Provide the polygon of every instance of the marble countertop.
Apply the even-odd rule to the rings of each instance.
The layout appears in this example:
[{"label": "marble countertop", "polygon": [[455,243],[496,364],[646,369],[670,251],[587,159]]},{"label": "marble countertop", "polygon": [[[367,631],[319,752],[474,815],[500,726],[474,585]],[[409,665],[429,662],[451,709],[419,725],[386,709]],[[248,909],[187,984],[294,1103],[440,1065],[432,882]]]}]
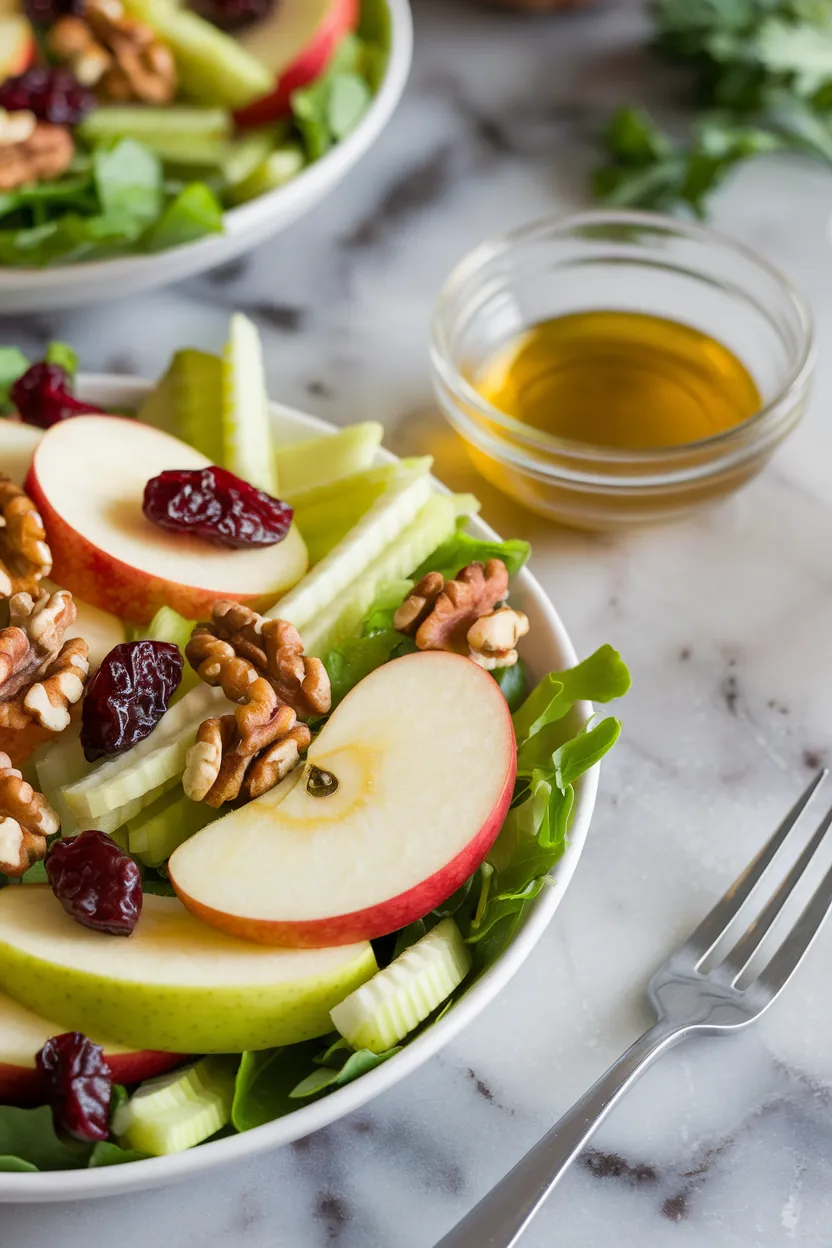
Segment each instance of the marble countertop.
[{"label": "marble countertop", "polygon": [[[171,290],[82,312],[2,320],[0,338],[35,352],[50,336],[70,339],[89,368],[157,375],[174,345],[219,346],[231,308],[244,308],[265,331],[272,394],[340,423],[371,416],[385,422],[395,451],[433,451],[445,480],[480,492],[486,518],[507,535],[530,536],[534,567],[583,652],[612,641],[631,663],[635,687],[624,708],[625,735],[603,771],[597,814],[573,884],[549,931],[510,988],[443,1054],[365,1110],[288,1149],[199,1181],[111,1202],[0,1210],[2,1248],[84,1248],[100,1244],[181,1248],[429,1248],[649,1022],[642,988],[654,967],[747,861],[818,764],[832,757],[832,510],[830,489],[832,373],[832,255],[827,235],[829,171],[800,161],[762,162],[743,172],[718,198],[714,220],[764,252],[802,288],[814,307],[822,349],[809,415],[766,473],[734,501],[675,527],[626,536],[589,536],[548,527],[477,482],[431,401],[426,360],[427,319],[443,276],[466,249],[491,234],[539,215],[582,207],[596,126],[613,105],[634,97],[669,100],[670,80],[641,51],[646,24],[640,4],[622,1],[554,20],[526,21],[454,0],[414,0],[418,51],[409,92],[388,132],[339,193],[287,233],[235,264]],[[677,1248],[781,1248],[832,1244],[832,936],[827,931],[781,1003],[757,1027],[735,1039],[692,1042],[665,1057],[616,1112],[523,1240],[531,1248]]]}]

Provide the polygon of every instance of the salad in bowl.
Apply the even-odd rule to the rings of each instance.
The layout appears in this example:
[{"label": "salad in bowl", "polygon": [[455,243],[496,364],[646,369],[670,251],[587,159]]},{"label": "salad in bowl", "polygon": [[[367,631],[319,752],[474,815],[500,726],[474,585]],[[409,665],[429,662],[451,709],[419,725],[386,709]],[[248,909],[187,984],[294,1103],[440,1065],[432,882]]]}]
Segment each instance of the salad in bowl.
[{"label": "salad in bowl", "polygon": [[385,80],[391,39],[391,11],[386,0],[113,0],[5,0],[0,15],[0,266],[29,269],[156,253],[236,229],[235,211],[300,178],[360,128]]},{"label": "salad in bowl", "polygon": [[512,951],[566,849],[583,778],[614,744],[620,727],[613,717],[586,719],[586,704],[620,698],[630,685],[627,668],[609,645],[566,670],[528,675],[536,619],[517,592],[530,546],[473,528],[476,500],[438,487],[428,458],[396,460],[380,451],[382,428],[370,421],[292,443],[273,438],[258,333],[246,317],[233,316],[223,357],[184,349],[134,410],[105,410],[75,394],[73,353],[60,343],[36,363],[0,351],[0,514],[0,587],[5,611],[0,636],[0,1170],[19,1172],[16,1192],[39,1171],[153,1166],[195,1147],[219,1150],[244,1136],[394,1068],[456,1016]]}]

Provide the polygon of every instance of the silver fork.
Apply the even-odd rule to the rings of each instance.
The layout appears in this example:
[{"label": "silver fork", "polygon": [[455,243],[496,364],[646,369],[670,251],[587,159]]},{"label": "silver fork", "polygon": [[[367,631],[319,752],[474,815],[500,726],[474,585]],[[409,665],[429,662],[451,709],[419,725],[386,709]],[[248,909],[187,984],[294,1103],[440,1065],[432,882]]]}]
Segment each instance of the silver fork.
[{"label": "silver fork", "polygon": [[763,942],[793,890],[812,861],[832,822],[832,808],[827,812],[797,860],[724,958],[707,970],[700,969],[723,938],[728,936],[741,909],[752,896],[825,776],[825,769],[816,776],[772,837],[687,940],[654,974],[647,991],[658,1021],[633,1044],[490,1193],[437,1244],[435,1248],[512,1248],[563,1174],[623,1095],[657,1058],[680,1041],[695,1033],[724,1034],[744,1028],[761,1016],[781,992],[814,941],[832,905],[832,868],[828,871],[793,926],[761,972],[741,989],[736,985]]}]

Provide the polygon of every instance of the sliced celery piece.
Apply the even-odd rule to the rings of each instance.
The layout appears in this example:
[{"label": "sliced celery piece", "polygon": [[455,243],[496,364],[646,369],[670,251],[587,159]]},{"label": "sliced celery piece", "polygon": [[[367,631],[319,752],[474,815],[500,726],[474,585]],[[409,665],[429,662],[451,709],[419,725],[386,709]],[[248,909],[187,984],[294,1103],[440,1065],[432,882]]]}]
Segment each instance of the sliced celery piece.
[{"label": "sliced celery piece", "polygon": [[282,497],[290,498],[302,492],[367,469],[372,465],[383,436],[383,426],[377,422],[367,421],[349,426],[332,435],[325,435],[276,449],[275,454]]},{"label": "sliced celery piece", "polygon": [[96,815],[75,816],[76,824],[85,829],[95,829],[119,838],[127,846],[128,836],[123,825],[140,814],[147,804],[153,804],[169,791],[179,784],[179,775],[168,776],[164,782],[122,805]]},{"label": "sliced celery piece", "polygon": [[[329,649],[354,632],[386,583],[403,579],[455,531],[456,517],[453,499],[445,494],[434,494],[426,502],[412,521],[356,578],[300,628],[307,653],[323,657]],[[279,603],[275,613],[283,614]],[[325,559],[318,567],[324,567]]]},{"label": "sliced celery piece", "polygon": [[427,500],[431,492],[430,478],[424,475],[392,487],[384,494],[331,552],[267,613],[291,622],[302,632],[334,603],[339,603],[351,582],[361,575],[383,550],[396,541]]},{"label": "sliced celery piece", "polygon": [[243,108],[270,92],[274,86],[273,72],[236,40],[195,14],[167,0],[126,0],[125,6],[129,14],[152,27],[160,38],[171,47],[177,66],[180,86],[184,95],[210,105],[218,105],[233,110]]},{"label": "sliced celery piece", "polygon": [[81,122],[78,131],[85,141],[93,144],[101,141],[129,137],[136,138],[152,148],[156,139],[163,141],[171,139],[198,143],[202,140],[229,140],[232,132],[231,116],[226,109],[175,105],[168,107],[157,106],[150,108],[143,104],[99,106]]},{"label": "sliced celery piece", "polygon": [[353,1048],[380,1053],[394,1046],[429,1016],[461,984],[471,967],[471,955],[454,920],[448,917],[330,1011],[332,1022]]},{"label": "sliced celery piece", "polygon": [[149,640],[165,642],[176,645],[184,652],[196,623],[180,615],[170,607],[164,606],[158,610],[145,631],[144,637]]},{"label": "sliced celery piece", "polygon": [[235,313],[231,318],[228,342],[222,359],[222,428],[225,451],[223,465],[243,479],[276,497],[278,490],[277,472],[274,460],[261,339],[255,325],[241,313]]},{"label": "sliced celery piece", "polygon": [[283,128],[279,126],[268,126],[249,130],[243,133],[241,137],[229,145],[222,166],[222,173],[229,187],[233,188],[245,182],[271,154],[280,138]]},{"label": "sliced celery piece", "polygon": [[75,723],[58,740],[43,747],[34,761],[40,790],[60,817],[62,836],[72,836],[83,830],[78,824],[63,796],[63,787],[81,779],[92,770],[92,766],[85,758],[79,737],[80,727]]},{"label": "sliced celery piece", "polygon": [[97,773],[63,789],[63,796],[75,820],[90,825],[90,820],[94,820],[103,832],[110,829],[105,825],[117,815],[121,815],[113,826],[119,826],[131,818],[179,779],[184,772],[187,752],[196,739],[196,726],[176,737],[159,744],[156,750],[149,753],[105,779]]},{"label": "sliced celery piece", "polygon": [[193,1147],[217,1132],[230,1121],[237,1061],[226,1057],[207,1057],[184,1069],[146,1081],[114,1115],[113,1127],[122,1146],[158,1156],[163,1156]]},{"label": "sliced celery piece", "polygon": [[232,184],[229,193],[229,199],[234,204],[239,205],[285,185],[298,175],[305,166],[306,158],[302,148],[296,143],[286,143],[270,153],[236,184]]},{"label": "sliced celery piece", "polygon": [[165,794],[125,824],[130,852],[148,867],[157,867],[165,862],[179,845],[222,814],[204,803],[191,801],[178,786]]},{"label": "sliced celery piece", "polygon": [[79,780],[65,786],[62,791],[72,811],[94,816],[104,814],[111,808],[118,808],[144,795],[146,805],[153,799],[146,796],[172,776],[181,774],[184,767],[184,756],[202,720],[217,713],[217,708],[228,705],[221,690],[202,684],[171,708],[151,734],[125,753],[97,765]]}]

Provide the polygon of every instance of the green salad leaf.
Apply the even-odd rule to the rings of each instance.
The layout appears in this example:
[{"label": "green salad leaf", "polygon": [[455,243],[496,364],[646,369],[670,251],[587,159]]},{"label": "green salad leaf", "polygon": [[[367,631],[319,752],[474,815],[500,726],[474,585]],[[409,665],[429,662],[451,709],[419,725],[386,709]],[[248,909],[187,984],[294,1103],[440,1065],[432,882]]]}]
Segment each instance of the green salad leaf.
[{"label": "green salad leaf", "polygon": [[709,197],[735,166],[755,156],[788,149],[832,163],[832,7],[824,0],[654,0],[655,45],[669,59],[692,69],[696,103],[702,110],[691,124],[688,136],[677,141],[661,130],[645,112],[632,106],[618,111],[602,139],[609,159],[594,175],[595,195],[615,205],[668,211],[681,208],[700,217],[706,214]]},{"label": "green salad leaf", "polygon": [[47,347],[44,358],[47,363],[57,365],[63,368],[73,380],[76,376],[78,368],[78,356],[72,347],[65,343],[58,341],[53,341]]},{"label": "green salad leaf", "polygon": [[23,1169],[29,1167],[41,1170],[60,1170],[77,1168],[86,1164],[91,1150],[89,1146],[72,1142],[65,1142],[58,1137],[54,1129],[51,1111],[48,1106],[29,1109],[0,1106],[0,1156],[16,1164],[3,1167],[7,1169]]},{"label": "green salad leaf", "polygon": [[313,1071],[297,1084],[288,1095],[294,1100],[306,1099],[348,1084],[386,1061],[400,1051],[401,1046],[395,1046],[381,1053],[376,1053],[366,1049],[355,1051],[342,1039],[338,1039],[326,1052],[314,1060],[319,1068]]},{"label": "green salad leaf", "polygon": [[0,1172],[37,1172],[39,1167],[19,1157],[6,1155],[0,1157]]},{"label": "green salad leaf", "polygon": [[237,1131],[249,1130],[281,1117],[296,1108],[290,1097],[292,1090],[308,1073],[320,1048],[320,1041],[311,1041],[299,1044],[243,1054],[237,1073],[232,1110],[232,1122]]},{"label": "green salad leaf", "polygon": [[123,138],[108,148],[97,148],[92,157],[93,176],[102,214],[112,219],[151,224],[159,215],[163,202],[162,169],[160,160],[149,148],[133,139]]},{"label": "green salad leaf", "polygon": [[145,246],[148,251],[156,251],[193,242],[211,233],[223,233],[223,214],[222,207],[215,193],[205,183],[195,182],[185,186],[168,205],[146,235]]},{"label": "green salad leaf", "polygon": [[430,571],[438,571],[447,579],[452,579],[465,566],[473,562],[485,562],[492,557],[502,559],[512,577],[518,573],[527,561],[531,553],[531,546],[527,541],[516,539],[505,541],[490,541],[478,538],[461,531],[440,546],[413,574],[413,581],[418,580]]},{"label": "green salad leaf", "polygon": [[149,1155],[138,1150],[125,1149],[110,1141],[99,1141],[93,1147],[88,1163],[88,1168],[97,1168],[116,1165],[126,1164],[130,1162],[148,1159]]},{"label": "green salad leaf", "polygon": [[29,367],[29,361],[22,351],[15,347],[0,347],[0,410],[8,410],[10,403],[10,391],[12,386]]},{"label": "green salad leaf", "polygon": [[293,121],[309,160],[319,159],[336,143],[346,138],[357,126],[369,107],[382,79],[387,59],[388,28],[369,5],[361,33],[348,35],[340,44],[326,73],[307,86],[294,91],[290,99]]}]

